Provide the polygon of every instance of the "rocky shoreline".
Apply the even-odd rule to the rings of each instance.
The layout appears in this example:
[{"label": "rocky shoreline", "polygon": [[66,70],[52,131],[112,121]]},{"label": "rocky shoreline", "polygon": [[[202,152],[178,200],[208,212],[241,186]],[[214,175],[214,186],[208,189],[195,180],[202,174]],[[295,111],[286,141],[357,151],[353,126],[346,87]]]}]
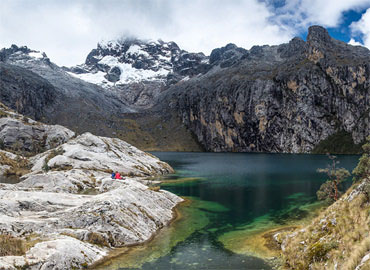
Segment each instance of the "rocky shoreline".
[{"label": "rocky shoreline", "polygon": [[[31,157],[22,156],[9,152],[10,147],[0,152],[1,173],[5,174],[16,171],[20,159],[26,164],[24,174],[17,184],[0,184],[0,240],[3,244],[0,250],[0,269],[62,269],[85,268],[103,259],[115,248],[143,243],[152,238],[158,230],[169,224],[174,217],[174,207],[183,200],[170,192],[153,188],[151,181],[144,180],[149,176],[161,175],[174,172],[169,165],[119,139],[100,137],[87,133],[76,137],[72,131],[70,138],[63,140],[55,133],[54,145],[47,150]],[[41,131],[31,124],[23,122],[20,116],[3,108],[7,115],[0,119],[1,123],[17,123],[17,128],[11,128],[7,125],[0,125],[0,138],[4,145],[16,130],[19,135],[27,129],[31,139],[35,137],[32,133]],[[110,171],[120,171],[124,176],[125,180],[114,180],[110,178]],[[27,156],[31,155],[31,148],[24,145],[19,146]],[[14,247],[15,242],[20,247],[14,251],[10,246]]]},{"label": "rocky shoreline", "polygon": [[[117,259],[126,254],[132,253],[133,248],[139,248],[145,247],[157,237],[161,237],[164,227],[153,234],[151,238],[150,238],[144,242],[136,244],[129,245],[119,248],[113,249],[108,255],[97,261],[88,268],[91,269],[105,269],[110,267],[110,262]],[[172,218],[167,225],[167,229],[172,226],[183,218],[183,215],[180,209],[188,206],[189,202],[188,198],[181,198],[184,200],[179,203],[173,208],[173,214]]]}]

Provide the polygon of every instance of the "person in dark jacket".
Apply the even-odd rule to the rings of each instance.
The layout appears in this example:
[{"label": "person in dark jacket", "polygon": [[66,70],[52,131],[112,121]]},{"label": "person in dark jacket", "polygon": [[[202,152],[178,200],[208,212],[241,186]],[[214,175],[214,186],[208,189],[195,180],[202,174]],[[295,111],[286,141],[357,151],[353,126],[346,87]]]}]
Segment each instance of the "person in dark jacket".
[{"label": "person in dark jacket", "polygon": [[115,179],[116,175],[116,173],[114,172],[112,172],[111,177],[113,179]]}]

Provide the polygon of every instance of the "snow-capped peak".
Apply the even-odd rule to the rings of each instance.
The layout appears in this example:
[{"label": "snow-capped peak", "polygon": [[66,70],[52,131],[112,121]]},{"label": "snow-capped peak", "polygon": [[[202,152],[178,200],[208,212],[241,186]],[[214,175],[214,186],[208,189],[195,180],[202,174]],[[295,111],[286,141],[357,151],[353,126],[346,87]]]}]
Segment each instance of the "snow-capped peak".
[{"label": "snow-capped peak", "polygon": [[132,38],[127,39],[122,39],[107,41],[102,41],[98,43],[97,48],[91,51],[84,64],[70,68],[70,74],[87,81],[107,87],[135,82],[153,81],[167,83],[169,74],[179,75],[178,81],[184,77],[194,75],[189,73],[190,67],[195,73],[198,65],[201,66],[207,65],[208,58],[202,54],[189,53],[180,49],[175,42],[165,42],[161,40],[154,41],[152,40],[145,41]]},{"label": "snow-capped peak", "polygon": [[46,54],[43,52],[32,50],[25,46],[19,47],[13,44],[10,48],[4,48],[0,50],[0,60],[2,61],[6,61],[16,63],[23,63],[37,61],[46,61],[46,62],[50,61]]}]

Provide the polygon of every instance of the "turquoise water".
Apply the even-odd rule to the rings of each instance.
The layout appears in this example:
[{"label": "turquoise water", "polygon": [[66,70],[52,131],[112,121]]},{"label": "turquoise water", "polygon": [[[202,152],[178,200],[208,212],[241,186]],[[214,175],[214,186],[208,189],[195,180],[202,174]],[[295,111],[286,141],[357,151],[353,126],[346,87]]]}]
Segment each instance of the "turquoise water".
[{"label": "turquoise water", "polygon": [[[181,196],[190,198],[193,202],[187,209],[184,220],[174,225],[173,230],[159,235],[155,243],[151,245],[150,250],[136,251],[130,255],[121,256],[112,264],[110,269],[131,269],[135,268],[144,269],[272,269],[266,262],[246,252],[248,246],[243,237],[250,231],[287,224],[293,220],[302,220],[310,214],[309,206],[316,202],[316,192],[326,176],[316,173],[317,168],[324,168],[328,163],[328,158],[324,155],[259,154],[231,153],[192,153],[156,152],[152,154],[169,163],[176,171],[176,175],[169,176],[162,188]],[[338,156],[340,166],[352,170],[358,162],[358,156]],[[162,250],[157,256],[148,256],[156,250]],[[139,262],[134,265],[128,264],[129,260]]]}]

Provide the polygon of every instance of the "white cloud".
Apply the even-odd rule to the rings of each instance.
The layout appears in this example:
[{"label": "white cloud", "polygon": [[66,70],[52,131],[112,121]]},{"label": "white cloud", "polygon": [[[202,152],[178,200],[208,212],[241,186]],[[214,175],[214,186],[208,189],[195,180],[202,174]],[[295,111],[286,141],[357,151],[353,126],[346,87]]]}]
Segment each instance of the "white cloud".
[{"label": "white cloud", "polygon": [[223,46],[231,42],[249,49],[252,45],[275,44],[288,41],[293,35],[280,27],[269,22],[269,18],[272,14],[264,3],[254,0],[238,0],[232,1],[210,0],[198,0],[186,1],[176,0],[106,1],[91,0],[77,1],[50,1],[2,0],[0,12],[0,47],[7,47],[12,44],[25,45],[33,49],[45,51],[52,60],[61,65],[72,65],[83,62],[89,51],[96,47],[96,43],[102,39],[112,39],[121,36],[137,36],[138,38],[172,40],[178,43],[180,47],[190,51],[202,51],[208,55],[213,48]]},{"label": "white cloud", "polygon": [[356,46],[363,46],[363,44],[357,41],[353,38],[351,38],[349,42],[348,43],[348,44]]},{"label": "white cloud", "polygon": [[[326,27],[335,27],[339,25],[343,18],[343,12],[351,10],[360,10],[369,6],[370,6],[370,0],[324,0],[326,1],[318,0],[289,0],[281,7],[276,10],[276,16],[272,19],[276,22],[289,25],[299,31],[303,29],[304,31],[309,25],[316,24]],[[274,0],[272,0],[273,4]]]},{"label": "white cloud", "polygon": [[364,46],[370,48],[370,7],[362,16],[360,20],[356,22],[353,22],[350,27],[354,35],[362,35],[363,43],[364,41]]},{"label": "white cloud", "polygon": [[86,55],[95,47],[97,42],[103,39],[107,40],[127,36],[134,36],[146,39],[156,39],[161,38],[166,41],[176,41],[180,47],[189,51],[202,51],[208,55],[213,48],[223,46],[230,42],[249,49],[252,45],[277,44],[288,41],[293,37],[312,24],[320,24],[327,27],[334,27],[340,23],[344,11],[351,9],[358,9],[370,4],[370,0],[328,0],[324,3],[320,0],[286,0],[281,8],[275,9],[275,0],[234,0],[230,1],[216,0],[111,0],[63,0],[40,0],[36,1],[18,0],[1,0],[0,17],[0,47],[8,47],[12,44],[25,45],[33,49],[45,51],[52,60],[60,65],[73,65],[84,62]]}]

